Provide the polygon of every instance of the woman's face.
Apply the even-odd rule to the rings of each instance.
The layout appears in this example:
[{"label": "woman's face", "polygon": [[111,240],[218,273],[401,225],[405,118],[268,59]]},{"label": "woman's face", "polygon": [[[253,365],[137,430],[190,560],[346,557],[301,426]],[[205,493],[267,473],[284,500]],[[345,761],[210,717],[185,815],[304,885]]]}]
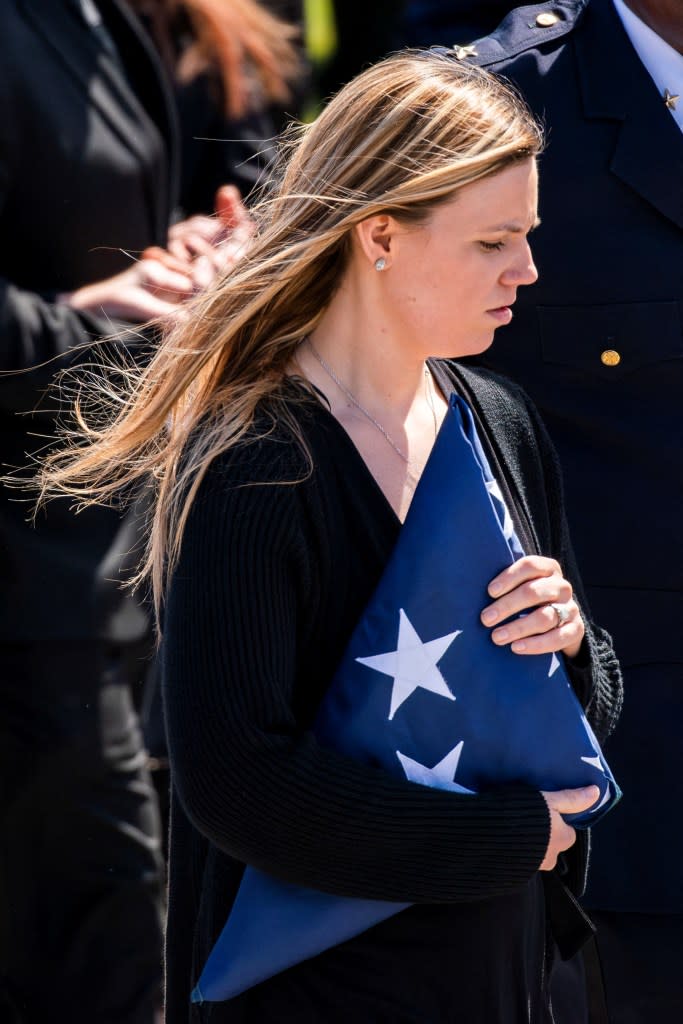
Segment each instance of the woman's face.
[{"label": "woman's face", "polygon": [[537,224],[537,173],[535,161],[531,158],[493,176],[461,188],[455,198],[434,209],[425,225],[398,225],[391,235],[385,281],[389,303],[397,318],[396,325],[407,344],[416,345],[424,356],[456,357],[481,353],[490,346],[496,328],[510,322],[517,289],[538,279],[527,239],[528,232]]}]

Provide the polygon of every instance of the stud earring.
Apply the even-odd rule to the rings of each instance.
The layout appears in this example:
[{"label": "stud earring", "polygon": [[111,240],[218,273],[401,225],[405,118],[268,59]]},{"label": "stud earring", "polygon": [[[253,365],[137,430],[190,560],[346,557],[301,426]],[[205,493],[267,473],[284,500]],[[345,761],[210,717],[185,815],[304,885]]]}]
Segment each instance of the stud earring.
[{"label": "stud earring", "polygon": [[386,268],[386,262],[385,258],[381,257],[375,261],[374,266],[377,272],[382,271]]}]

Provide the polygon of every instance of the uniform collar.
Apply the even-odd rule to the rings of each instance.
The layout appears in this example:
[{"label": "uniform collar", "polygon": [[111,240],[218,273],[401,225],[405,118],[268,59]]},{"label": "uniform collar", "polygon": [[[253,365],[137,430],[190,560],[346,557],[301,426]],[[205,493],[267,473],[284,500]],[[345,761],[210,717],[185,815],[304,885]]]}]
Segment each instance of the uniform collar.
[{"label": "uniform collar", "polygon": [[584,115],[588,119],[621,121],[610,163],[610,170],[679,227],[683,227],[683,192],[679,186],[683,176],[683,136],[672,119],[655,84],[636,53],[622,24],[612,0],[591,0],[574,35],[574,42]]},{"label": "uniform collar", "polygon": [[670,95],[677,95],[682,98],[669,110],[679,126],[683,131],[683,56],[647,25],[621,0],[612,0],[632,45],[663,98],[667,90]]}]

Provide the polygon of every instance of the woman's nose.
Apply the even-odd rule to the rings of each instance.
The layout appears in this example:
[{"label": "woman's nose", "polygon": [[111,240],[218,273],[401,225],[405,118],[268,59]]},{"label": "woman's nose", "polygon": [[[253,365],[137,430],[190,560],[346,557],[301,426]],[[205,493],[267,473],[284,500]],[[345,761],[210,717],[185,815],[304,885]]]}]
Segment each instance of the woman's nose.
[{"label": "woman's nose", "polygon": [[538,278],[538,272],[534,262],[530,247],[527,244],[517,260],[509,267],[505,273],[506,283],[511,283],[517,285],[529,285],[534,283]]}]

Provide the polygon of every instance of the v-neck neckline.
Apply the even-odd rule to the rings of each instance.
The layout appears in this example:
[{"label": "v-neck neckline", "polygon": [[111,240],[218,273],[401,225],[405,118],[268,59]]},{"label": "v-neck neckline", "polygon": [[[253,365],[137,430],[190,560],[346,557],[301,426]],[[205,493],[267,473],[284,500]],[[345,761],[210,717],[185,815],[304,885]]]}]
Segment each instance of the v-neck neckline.
[{"label": "v-neck neckline", "polygon": [[[350,453],[352,461],[358,466],[358,471],[368,482],[368,486],[376,495],[380,504],[384,507],[385,513],[392,521],[393,528],[397,531],[403,527],[405,521],[399,517],[351,436],[331,410],[328,400],[324,392],[309,381],[304,386],[295,376],[289,379],[300,388],[313,391],[316,399],[316,407],[320,408],[327,422],[331,422],[332,428]],[[445,367],[433,360],[427,361],[438,385],[447,401],[456,389],[454,378]],[[409,505],[406,518],[411,510]],[[420,485],[418,479],[415,490]]]},{"label": "v-neck neckline", "polygon": [[[428,364],[447,401],[456,392],[471,409],[481,442],[489,460],[493,474],[501,487],[512,518],[525,550],[530,554],[539,551],[537,536],[518,486],[513,480],[509,479],[494,440],[483,420],[467,380],[459,373],[459,367],[441,360],[429,359]],[[332,412],[326,394],[310,382],[291,377],[291,381],[299,389],[313,395],[315,406],[324,420],[334,432],[349,455],[350,464],[355,465],[358,477],[366,481],[368,495],[375,495],[372,499],[394,533],[398,533],[404,524],[394,509],[350,435]]]}]

